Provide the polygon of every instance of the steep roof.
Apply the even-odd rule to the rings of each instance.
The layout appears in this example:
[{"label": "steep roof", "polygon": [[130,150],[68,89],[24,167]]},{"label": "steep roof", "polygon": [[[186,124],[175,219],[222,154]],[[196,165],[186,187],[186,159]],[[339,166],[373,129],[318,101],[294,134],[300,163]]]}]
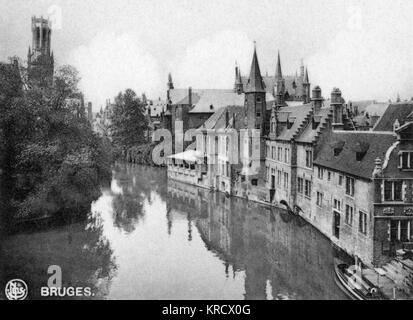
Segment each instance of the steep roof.
[{"label": "steep roof", "polygon": [[409,114],[413,112],[413,102],[404,102],[402,103],[397,103],[389,105],[386,110],[376,124],[373,129],[373,131],[393,131],[393,125],[397,118],[401,126],[404,124]]},{"label": "steep roof", "polygon": [[[305,104],[305,105],[290,107],[285,107],[281,108],[278,112],[278,121],[283,124],[280,129],[279,136],[278,134],[277,139],[282,140],[290,140],[296,136],[299,132],[299,130],[302,126],[304,124],[304,120],[309,116],[312,109],[312,104]],[[293,122],[290,128],[287,128],[287,120]]]},{"label": "steep roof", "polygon": [[309,143],[315,142],[316,137],[317,137],[322,129],[323,125],[327,120],[330,113],[331,113],[331,109],[329,106],[325,105],[324,107],[320,109],[317,113],[313,115],[314,117],[319,123],[316,129],[313,129],[311,118],[308,122],[305,126],[305,127],[296,139],[296,141],[300,142]]},{"label": "steep roof", "polygon": [[[372,173],[375,166],[375,158],[384,159],[387,151],[396,141],[396,136],[392,133],[380,133],[368,131],[333,131],[322,144],[320,149],[315,158],[314,163],[318,165],[336,170],[351,175],[367,179],[371,179]],[[362,158],[361,161],[357,161],[356,156],[356,152],[366,152]],[[341,150],[336,156],[334,152],[335,147]]]},{"label": "steep roof", "polygon": [[246,88],[245,92],[265,92],[265,85],[262,78],[258,61],[258,60],[255,48],[254,51],[253,58],[252,60],[249,79],[248,80],[246,84]]},{"label": "steep roof", "polygon": [[232,118],[235,118],[236,129],[239,129],[244,120],[245,114],[244,107],[236,106],[228,106],[217,110],[210,118],[209,117],[199,129],[222,129],[226,127],[226,112],[228,112],[230,123],[232,123]]},{"label": "steep roof", "polygon": [[[220,108],[228,106],[244,106],[245,98],[244,94],[238,94],[232,89],[192,89],[192,99],[193,109],[188,112],[193,113],[213,113]],[[172,104],[188,104],[189,101],[188,96],[188,89],[174,89],[169,91],[170,93],[170,99]],[[267,107],[270,106],[270,102],[274,101],[272,94],[266,93]]]}]

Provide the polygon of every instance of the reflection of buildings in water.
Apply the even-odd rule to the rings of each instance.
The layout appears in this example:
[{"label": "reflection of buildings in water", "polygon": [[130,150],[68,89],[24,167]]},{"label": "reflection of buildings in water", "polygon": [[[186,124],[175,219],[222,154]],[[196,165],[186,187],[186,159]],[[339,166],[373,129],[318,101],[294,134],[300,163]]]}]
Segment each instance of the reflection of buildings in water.
[{"label": "reflection of buildings in water", "polygon": [[61,266],[63,286],[91,287],[95,294],[95,298],[103,298],[108,294],[112,279],[116,273],[117,268],[110,243],[102,234],[102,222],[98,219],[93,217],[85,221],[52,228],[48,226],[46,230],[32,233],[22,233],[13,235],[7,238],[3,243],[0,259],[3,263],[0,281],[1,286],[10,279],[17,278],[25,280],[29,287],[29,299],[41,299],[39,287],[46,286],[48,277],[47,270],[50,265],[56,265]]},{"label": "reflection of buildings in water", "polygon": [[303,222],[301,218],[290,215],[286,212],[237,198],[227,198],[224,194],[212,192],[170,180],[168,184],[169,206],[182,213],[191,213],[191,218],[196,218],[196,225],[208,249],[212,251],[222,260],[226,267],[226,273],[232,267],[234,273],[238,271],[245,271],[245,299],[265,299],[269,297],[280,298],[307,299],[327,299],[342,298],[341,293],[334,283],[333,274],[333,254],[330,241],[310,225]]}]

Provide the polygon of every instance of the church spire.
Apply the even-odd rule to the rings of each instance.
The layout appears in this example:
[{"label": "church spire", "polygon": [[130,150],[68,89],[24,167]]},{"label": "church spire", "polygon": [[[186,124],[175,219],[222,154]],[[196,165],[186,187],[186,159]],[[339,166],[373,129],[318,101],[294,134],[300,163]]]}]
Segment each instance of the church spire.
[{"label": "church spire", "polygon": [[306,67],[305,72],[304,83],[309,84],[308,69],[308,67]]},{"label": "church spire", "polygon": [[174,87],[172,79],[171,73],[168,73],[168,84],[167,82],[168,89],[174,89]]},{"label": "church spire", "polygon": [[265,92],[265,85],[262,78],[260,71],[257,55],[256,50],[255,41],[254,44],[254,52],[251,67],[249,79],[247,85],[247,92]]},{"label": "church spire", "polygon": [[282,79],[282,71],[281,67],[280,54],[278,50],[277,65],[276,70],[276,74],[275,76],[277,80],[278,78],[278,80]]}]

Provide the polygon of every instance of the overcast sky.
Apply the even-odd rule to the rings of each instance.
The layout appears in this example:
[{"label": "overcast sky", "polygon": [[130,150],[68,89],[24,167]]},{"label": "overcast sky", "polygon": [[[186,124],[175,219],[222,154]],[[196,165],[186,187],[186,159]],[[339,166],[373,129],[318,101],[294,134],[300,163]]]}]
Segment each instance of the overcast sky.
[{"label": "overcast sky", "polygon": [[189,0],[116,0],[49,1],[45,0],[0,0],[0,60],[6,60],[8,56],[17,55],[26,60],[28,47],[31,43],[30,19],[32,15],[50,16],[55,24],[52,36],[52,46],[57,65],[72,64],[80,71],[82,78],[81,85],[87,100],[93,101],[95,111],[107,98],[111,98],[119,91],[129,87],[140,93],[145,91],[150,98],[165,98],[167,73],[171,71],[175,87],[214,88],[231,88],[233,83],[235,59],[240,63],[242,74],[248,74],[255,39],[262,73],[275,74],[277,50],[280,50],[284,74],[294,74],[299,67],[301,58],[308,67],[311,85],[321,85],[323,96],[328,97],[333,87],[339,87],[347,100],[367,99],[394,100],[399,92],[402,99],[410,99],[413,95],[413,1],[405,0],[394,1],[274,0],[270,1],[260,0],[203,1]]}]

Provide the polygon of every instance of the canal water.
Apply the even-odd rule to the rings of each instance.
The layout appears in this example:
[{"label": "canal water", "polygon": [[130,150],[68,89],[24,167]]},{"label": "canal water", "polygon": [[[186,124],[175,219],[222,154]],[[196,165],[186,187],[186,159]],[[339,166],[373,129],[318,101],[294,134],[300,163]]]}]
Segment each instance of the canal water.
[{"label": "canal water", "polygon": [[93,297],[80,297],[98,299],[345,299],[344,295],[335,284],[333,274],[333,249],[331,243],[314,228],[299,217],[292,216],[285,211],[260,205],[206,190],[167,180],[165,169],[118,163],[114,168],[111,186],[103,189],[101,197],[91,204],[91,213],[86,220],[58,226],[41,227],[19,232],[5,239],[2,244],[0,264],[0,278],[2,285],[12,278],[24,279],[29,288],[29,298],[41,300],[41,287],[45,287],[50,276],[47,272],[50,264],[61,267],[63,287],[91,287]]}]

